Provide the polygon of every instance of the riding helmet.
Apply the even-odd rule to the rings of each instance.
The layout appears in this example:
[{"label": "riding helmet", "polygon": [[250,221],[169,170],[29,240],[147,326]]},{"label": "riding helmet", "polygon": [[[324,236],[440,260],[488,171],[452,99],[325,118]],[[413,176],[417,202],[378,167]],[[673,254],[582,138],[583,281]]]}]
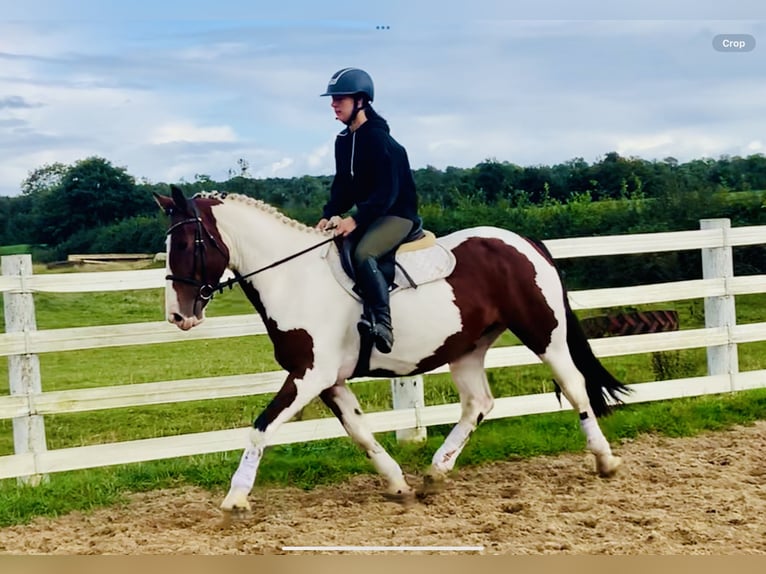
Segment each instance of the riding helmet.
[{"label": "riding helmet", "polygon": [[374,86],[371,76],[366,72],[358,68],[348,67],[340,70],[335,73],[328,82],[327,91],[320,96],[347,95],[365,94],[371,103],[374,98]]}]

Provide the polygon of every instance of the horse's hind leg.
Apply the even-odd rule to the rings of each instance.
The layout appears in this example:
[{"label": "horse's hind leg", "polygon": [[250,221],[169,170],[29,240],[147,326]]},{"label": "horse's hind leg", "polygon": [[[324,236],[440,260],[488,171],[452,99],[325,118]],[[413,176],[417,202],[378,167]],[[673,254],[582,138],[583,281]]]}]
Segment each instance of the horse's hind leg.
[{"label": "horse's hind leg", "polygon": [[461,417],[442,444],[433,456],[431,465],[426,475],[424,487],[427,491],[436,490],[441,486],[447,474],[454,468],[456,460],[466,444],[471,434],[493,407],[494,402],[484,368],[484,359],[489,344],[484,344],[471,353],[450,364],[451,375],[460,395],[461,407]]},{"label": "horse's hind leg", "polygon": [[407,484],[400,466],[377,441],[367,424],[356,396],[343,382],[337,384],[321,392],[320,397],[337,417],[349,435],[365,452],[378,472],[387,480],[387,494],[390,498],[403,502],[412,499],[414,493],[411,487]]},{"label": "horse's hind leg", "polygon": [[587,440],[587,448],[595,455],[597,470],[600,475],[606,477],[613,475],[621,464],[621,459],[613,455],[609,444],[600,428],[589,400],[585,384],[585,378],[575,365],[567,346],[552,343],[541,358],[552,370],[561,391],[579,415],[581,428]]}]

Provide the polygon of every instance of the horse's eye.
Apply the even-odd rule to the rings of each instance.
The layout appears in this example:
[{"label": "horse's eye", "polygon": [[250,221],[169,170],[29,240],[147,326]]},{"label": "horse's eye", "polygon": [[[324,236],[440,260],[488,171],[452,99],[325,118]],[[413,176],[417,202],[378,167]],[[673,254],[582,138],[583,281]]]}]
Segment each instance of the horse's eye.
[{"label": "horse's eye", "polygon": [[177,250],[182,251],[186,250],[189,246],[189,242],[184,239],[178,239],[173,242],[173,248]]}]

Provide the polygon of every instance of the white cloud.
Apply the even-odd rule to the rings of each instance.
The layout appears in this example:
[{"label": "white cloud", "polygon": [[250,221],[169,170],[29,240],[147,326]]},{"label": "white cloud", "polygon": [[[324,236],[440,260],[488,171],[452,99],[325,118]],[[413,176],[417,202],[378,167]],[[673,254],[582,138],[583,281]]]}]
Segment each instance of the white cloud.
[{"label": "white cloud", "polygon": [[191,123],[181,121],[163,124],[155,129],[149,139],[150,143],[157,145],[161,144],[181,142],[188,143],[203,142],[216,143],[225,142],[233,142],[237,140],[236,135],[230,126],[198,126]]},{"label": "white cloud", "polygon": [[632,136],[617,140],[616,151],[621,155],[628,156],[633,155],[637,156],[648,155],[657,155],[658,150],[666,149],[676,143],[677,138],[670,133],[667,132],[663,133],[655,133],[647,135],[636,136]]},{"label": "white cloud", "polygon": [[[129,26],[117,19],[104,26],[88,21],[0,23],[0,101],[0,145],[3,155],[0,194],[14,194],[28,171],[54,161],[70,163],[89,155],[101,155],[135,175],[157,181],[190,180],[200,172],[224,180],[239,158],[247,159],[255,177],[287,177],[333,173],[333,136],[342,127],[334,121],[326,98],[318,98],[332,72],[349,64],[369,68],[376,82],[376,109],[389,120],[393,136],[407,148],[413,167],[470,167],[490,157],[523,165],[552,164],[583,156],[589,162],[611,151],[653,159],[671,155],[683,161],[697,157],[763,152],[766,129],[766,52],[759,48],[748,54],[720,54],[712,49],[710,37],[725,25],[715,21],[592,21],[450,20],[414,22],[406,13],[385,32],[331,24],[313,26],[307,23],[269,27],[261,21],[132,21]],[[764,23],[726,22],[727,33],[733,27],[760,37],[766,30]]]},{"label": "white cloud", "polygon": [[326,171],[326,168],[334,166],[334,159],[331,154],[334,152],[334,142],[327,142],[309,153],[306,160],[306,164],[310,170],[318,172]]},{"label": "white cloud", "polygon": [[283,173],[290,167],[294,164],[294,160],[291,158],[283,158],[271,164],[270,168],[271,172],[270,176],[280,176],[281,173]]}]

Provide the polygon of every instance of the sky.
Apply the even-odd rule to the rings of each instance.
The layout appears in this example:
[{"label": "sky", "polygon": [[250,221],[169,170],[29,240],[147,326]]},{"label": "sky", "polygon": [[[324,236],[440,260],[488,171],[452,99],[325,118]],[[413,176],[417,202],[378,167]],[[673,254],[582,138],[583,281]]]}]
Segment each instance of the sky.
[{"label": "sky", "polygon": [[[98,2],[94,0],[0,0],[0,195],[19,195],[21,183],[31,171],[56,161],[69,165],[93,155],[105,158],[141,182],[190,182],[202,174],[219,182],[240,171],[238,161],[244,159],[253,178],[333,174],[333,138],[341,128],[322,94],[332,73],[349,65],[366,69],[375,80],[375,109],[388,120],[394,137],[407,148],[412,167],[470,167],[489,159],[522,165],[553,165],[581,157],[592,164],[610,152],[652,160],[674,157],[680,161],[726,155],[766,154],[766,3],[761,0],[633,0],[626,2],[469,0],[358,2],[300,0],[264,3],[251,0]],[[746,35],[750,51],[716,51],[715,36]]]}]

